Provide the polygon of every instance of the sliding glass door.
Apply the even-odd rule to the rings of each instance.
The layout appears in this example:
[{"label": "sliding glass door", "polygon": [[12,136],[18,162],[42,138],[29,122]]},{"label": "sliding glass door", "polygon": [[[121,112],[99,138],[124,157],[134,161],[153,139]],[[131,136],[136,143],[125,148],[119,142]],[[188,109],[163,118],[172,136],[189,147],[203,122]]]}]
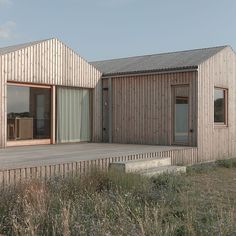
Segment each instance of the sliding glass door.
[{"label": "sliding glass door", "polygon": [[90,101],[90,89],[58,87],[57,90],[57,142],[61,143],[66,142],[72,142],[91,141],[91,117],[90,108],[91,110]]},{"label": "sliding glass door", "polygon": [[7,140],[10,141],[35,140],[42,139],[50,139],[51,137],[51,91],[50,87],[42,87],[30,86],[22,85],[8,84],[7,89]]}]

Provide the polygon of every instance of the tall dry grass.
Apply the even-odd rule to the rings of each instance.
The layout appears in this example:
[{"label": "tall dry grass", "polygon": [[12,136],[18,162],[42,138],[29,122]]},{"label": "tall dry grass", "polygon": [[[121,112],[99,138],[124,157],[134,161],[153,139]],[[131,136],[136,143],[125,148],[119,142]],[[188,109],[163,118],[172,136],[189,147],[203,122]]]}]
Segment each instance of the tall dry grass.
[{"label": "tall dry grass", "polygon": [[[54,179],[46,183],[34,182],[22,184],[16,188],[10,188],[1,191],[0,200],[0,233],[7,235],[101,235],[178,235],[236,235],[236,209],[235,198],[227,198],[226,194],[219,191],[211,192],[202,189],[194,179],[198,180],[203,177],[201,173],[195,172],[180,176],[164,175],[151,179],[132,174],[104,173],[94,171],[91,175],[80,178]],[[202,184],[207,185],[207,180]]]}]

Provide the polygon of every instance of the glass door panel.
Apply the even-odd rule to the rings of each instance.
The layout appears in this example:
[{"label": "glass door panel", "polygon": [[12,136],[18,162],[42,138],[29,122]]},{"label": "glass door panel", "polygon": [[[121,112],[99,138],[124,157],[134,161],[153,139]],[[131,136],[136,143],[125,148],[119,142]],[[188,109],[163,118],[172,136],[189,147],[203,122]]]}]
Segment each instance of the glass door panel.
[{"label": "glass door panel", "polygon": [[189,109],[188,98],[186,97],[176,97],[175,102],[175,124],[174,141],[177,143],[188,143],[189,136],[188,133],[188,119]]},{"label": "glass door panel", "polygon": [[86,142],[91,141],[91,114],[90,93],[90,89],[71,88],[63,87],[58,87],[57,90],[57,143],[74,142]]},{"label": "glass door panel", "polygon": [[45,101],[45,96],[42,94],[37,94],[36,97],[36,129],[37,137],[39,137],[44,136],[45,130],[45,121],[44,117],[45,113],[45,105],[44,107]]},{"label": "glass door panel", "polygon": [[51,128],[50,130],[51,122],[51,88],[42,88],[26,86],[16,85],[10,85],[10,83],[7,87],[7,140],[10,141],[23,140],[46,139],[50,139],[51,135]]}]

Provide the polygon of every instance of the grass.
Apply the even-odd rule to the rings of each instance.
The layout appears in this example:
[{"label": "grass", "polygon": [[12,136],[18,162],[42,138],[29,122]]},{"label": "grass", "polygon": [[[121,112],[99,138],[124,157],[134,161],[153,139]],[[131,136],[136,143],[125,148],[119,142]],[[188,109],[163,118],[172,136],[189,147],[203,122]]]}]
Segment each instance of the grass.
[{"label": "grass", "polygon": [[[219,161],[214,164],[202,165],[189,167],[186,175],[163,175],[150,179],[133,174],[108,173],[94,172],[86,177],[80,178],[54,179],[46,183],[34,182],[22,184],[14,188],[10,188],[0,191],[0,234],[7,235],[120,235],[220,235],[236,235],[236,169],[234,164],[228,165]],[[231,162],[235,160],[226,160]]]},{"label": "grass", "polygon": [[227,168],[236,168],[236,159],[234,158],[232,159],[220,160],[216,161],[216,163],[219,167],[220,166]]}]

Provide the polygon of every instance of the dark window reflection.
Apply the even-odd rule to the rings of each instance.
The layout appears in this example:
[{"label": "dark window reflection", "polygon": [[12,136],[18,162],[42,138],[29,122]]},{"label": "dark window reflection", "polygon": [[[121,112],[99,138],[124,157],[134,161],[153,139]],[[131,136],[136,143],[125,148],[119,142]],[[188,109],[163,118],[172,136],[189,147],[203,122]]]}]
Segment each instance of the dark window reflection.
[{"label": "dark window reflection", "polygon": [[214,122],[216,122],[225,123],[225,90],[223,89],[215,89],[214,92]]},{"label": "dark window reflection", "polygon": [[7,90],[7,134],[8,140],[19,140],[42,139],[46,139],[50,138],[50,131],[51,119],[50,121],[51,113],[51,90],[48,88],[38,88],[18,86],[8,85]]}]

